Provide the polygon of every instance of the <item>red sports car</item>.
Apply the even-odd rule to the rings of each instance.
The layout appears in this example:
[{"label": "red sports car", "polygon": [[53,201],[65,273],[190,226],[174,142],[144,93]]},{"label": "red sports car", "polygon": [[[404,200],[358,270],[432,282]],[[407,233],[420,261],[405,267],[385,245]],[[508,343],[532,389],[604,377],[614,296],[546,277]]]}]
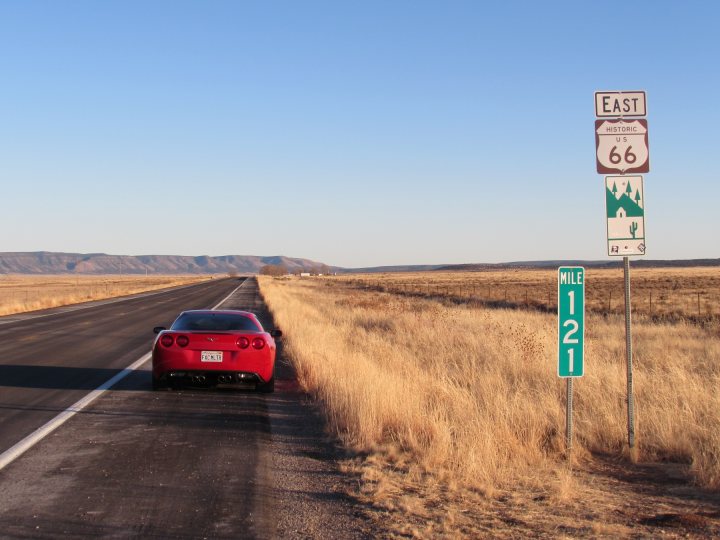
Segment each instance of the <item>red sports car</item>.
[{"label": "red sports car", "polygon": [[282,335],[280,331],[265,332],[254,314],[249,312],[225,310],[216,311],[206,310],[193,310],[181,313],[169,329],[157,327],[153,330],[157,335],[152,351],[153,389],[177,386],[188,383],[205,386],[214,386],[220,384],[255,384],[257,390],[268,393],[274,392],[274,373],[276,346],[274,339]]}]

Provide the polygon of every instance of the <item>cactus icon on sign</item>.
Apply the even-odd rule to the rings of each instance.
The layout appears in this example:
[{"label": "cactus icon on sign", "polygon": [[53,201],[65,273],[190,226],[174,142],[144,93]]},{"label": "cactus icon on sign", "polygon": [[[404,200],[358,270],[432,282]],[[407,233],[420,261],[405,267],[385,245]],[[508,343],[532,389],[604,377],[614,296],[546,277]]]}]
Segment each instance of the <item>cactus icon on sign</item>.
[{"label": "cactus icon on sign", "polygon": [[644,214],[645,200],[643,188],[643,176],[605,176],[608,252],[609,256],[645,255],[645,237]]},{"label": "cactus icon on sign", "polygon": [[631,234],[633,239],[634,239],[638,228],[638,224],[634,220],[630,226],[630,234]]}]

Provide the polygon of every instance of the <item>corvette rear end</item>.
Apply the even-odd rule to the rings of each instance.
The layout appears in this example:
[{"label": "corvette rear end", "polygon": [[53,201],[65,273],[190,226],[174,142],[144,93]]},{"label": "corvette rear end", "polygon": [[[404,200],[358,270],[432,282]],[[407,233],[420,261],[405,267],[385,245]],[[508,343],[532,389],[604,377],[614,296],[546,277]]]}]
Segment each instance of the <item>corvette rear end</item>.
[{"label": "corvette rear end", "polygon": [[[169,330],[156,328],[158,335],[153,347],[153,388],[160,388],[191,384],[206,386],[230,384],[240,385],[253,384],[261,391],[272,392],[274,388],[274,370],[276,346],[272,335],[264,331],[253,315],[246,312],[197,312],[183,312]],[[211,330],[201,330],[197,328],[211,328]]]}]

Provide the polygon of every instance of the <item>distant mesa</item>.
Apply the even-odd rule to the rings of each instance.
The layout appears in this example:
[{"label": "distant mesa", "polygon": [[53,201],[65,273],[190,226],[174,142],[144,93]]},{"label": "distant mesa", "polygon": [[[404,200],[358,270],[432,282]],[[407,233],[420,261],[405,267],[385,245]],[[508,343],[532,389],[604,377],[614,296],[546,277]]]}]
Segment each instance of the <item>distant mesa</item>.
[{"label": "distant mesa", "polygon": [[[443,265],[407,265],[352,268],[329,267],[323,263],[306,259],[281,256],[262,256],[230,255],[214,257],[205,256],[144,255],[138,256],[44,252],[0,252],[0,274],[135,274],[142,275],[146,273],[159,274],[258,274],[265,265],[282,265],[291,273],[316,271],[320,268],[341,273],[376,273],[442,271],[486,271],[555,268],[564,265],[580,265],[590,268],[617,267],[617,261],[598,260],[594,261],[574,260],[555,260]],[[668,260],[633,260],[634,267],[665,267],[720,266],[720,259]],[[621,196],[618,203],[622,200],[630,218],[636,210],[633,206],[638,207],[629,196],[625,202]]]},{"label": "distant mesa", "polygon": [[259,256],[233,255],[213,257],[207,256],[146,255],[136,256],[112,255],[99,253],[95,254],[61,253],[53,252],[0,252],[0,272],[11,274],[92,274],[96,275],[109,274],[143,274],[147,272],[155,274],[220,274],[224,273],[255,274],[266,264],[282,264],[291,272],[299,270],[310,270],[324,265],[318,262],[306,259],[281,256]]}]

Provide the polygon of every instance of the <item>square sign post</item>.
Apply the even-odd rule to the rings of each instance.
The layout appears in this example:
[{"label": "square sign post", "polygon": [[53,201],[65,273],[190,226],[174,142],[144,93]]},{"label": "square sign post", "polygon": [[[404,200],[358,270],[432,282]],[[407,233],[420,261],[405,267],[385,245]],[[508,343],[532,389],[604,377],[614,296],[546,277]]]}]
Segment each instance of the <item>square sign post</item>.
[{"label": "square sign post", "polygon": [[566,440],[567,456],[569,459],[572,449],[572,428],[573,378],[583,376],[584,372],[585,272],[583,267],[559,267],[558,275],[558,377],[566,378],[567,394],[566,417]]}]

